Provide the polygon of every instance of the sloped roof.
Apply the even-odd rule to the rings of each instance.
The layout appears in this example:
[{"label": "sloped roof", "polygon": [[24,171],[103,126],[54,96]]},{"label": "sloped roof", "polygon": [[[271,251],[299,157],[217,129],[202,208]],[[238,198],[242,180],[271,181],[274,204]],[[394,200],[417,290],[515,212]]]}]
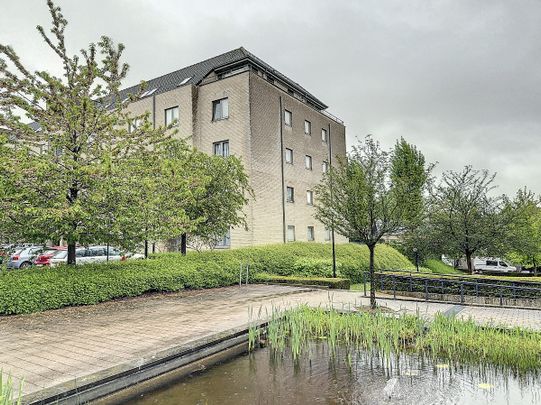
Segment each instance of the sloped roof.
[{"label": "sloped roof", "polygon": [[[156,89],[155,94],[163,93],[174,89],[182,85],[192,84],[197,85],[210,73],[215,70],[244,61],[250,62],[258,66],[288,85],[311,100],[314,104],[324,110],[327,106],[301,86],[273,68],[268,64],[251,53],[244,48],[241,47],[225,53],[161,76],[146,81],[147,86],[146,90],[151,90]],[[140,85],[138,84],[122,90],[119,95],[123,98],[130,94],[138,94]]]}]

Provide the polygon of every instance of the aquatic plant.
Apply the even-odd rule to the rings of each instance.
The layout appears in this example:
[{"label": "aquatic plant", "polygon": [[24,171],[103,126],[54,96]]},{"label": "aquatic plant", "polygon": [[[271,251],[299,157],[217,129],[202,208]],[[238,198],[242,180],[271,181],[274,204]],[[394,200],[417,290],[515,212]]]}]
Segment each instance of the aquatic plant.
[{"label": "aquatic plant", "polygon": [[13,382],[12,377],[8,375],[6,379],[4,378],[2,370],[0,370],[0,405],[11,405],[15,404],[20,405],[21,403],[21,397],[20,393],[22,392],[22,380],[19,387],[19,392],[15,400],[15,393],[13,389]]},{"label": "aquatic plant", "polygon": [[524,371],[541,370],[541,333],[520,328],[502,328],[492,325],[486,326],[478,325],[473,321],[438,315],[430,322],[418,316],[404,314],[399,316],[378,312],[343,312],[333,309],[300,307],[282,312],[273,309],[266,331],[266,338],[271,349],[275,352],[290,350],[294,360],[298,359],[314,340],[325,340],[332,354],[338,346],[358,351],[365,350],[387,359],[405,352],[414,353],[430,356],[433,360],[442,359],[453,362],[486,364],[508,367],[520,372]]}]

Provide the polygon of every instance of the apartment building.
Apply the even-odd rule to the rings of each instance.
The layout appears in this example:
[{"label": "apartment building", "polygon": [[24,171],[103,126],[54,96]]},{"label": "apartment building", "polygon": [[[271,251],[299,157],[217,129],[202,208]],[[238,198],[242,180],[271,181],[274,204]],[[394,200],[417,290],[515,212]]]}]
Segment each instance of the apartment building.
[{"label": "apartment building", "polygon": [[[345,127],[342,121],[326,112],[327,106],[308,91],[242,47],[234,50],[148,81],[146,89],[138,100],[130,104],[129,108],[135,115],[148,111],[154,126],[165,125],[178,119],[178,136],[189,139],[196,148],[207,153],[225,156],[234,155],[241,159],[249,176],[255,197],[245,208],[248,227],[231,229],[220,243],[222,247],[236,247],[293,241],[330,241],[330,232],[313,217],[316,198],[314,187],[320,180],[323,172],[341,156],[346,156]],[[138,85],[122,90],[122,97],[138,93]],[[336,235],[337,242],[345,242],[344,238]]]}]

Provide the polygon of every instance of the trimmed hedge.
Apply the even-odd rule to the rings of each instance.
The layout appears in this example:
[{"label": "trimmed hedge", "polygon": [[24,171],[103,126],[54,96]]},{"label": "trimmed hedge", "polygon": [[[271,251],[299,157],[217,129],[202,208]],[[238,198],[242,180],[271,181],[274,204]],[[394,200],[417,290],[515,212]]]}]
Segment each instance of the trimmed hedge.
[{"label": "trimmed hedge", "polygon": [[[103,263],[72,267],[38,268],[0,272],[0,314],[15,314],[35,312],[75,305],[89,305],[117,298],[138,296],[144,293],[156,291],[171,292],[187,289],[199,289],[233,285],[239,282],[239,268],[249,263],[252,282],[255,274],[260,273],[276,274],[281,276],[330,277],[332,273],[331,248],[329,244],[305,243],[293,243],[237,249],[225,251],[191,252],[185,257],[175,254],[159,254],[148,260]],[[361,275],[368,267],[368,248],[354,244],[337,245],[338,276],[355,281],[363,279]],[[376,266],[380,269],[414,269],[405,257],[389,246],[381,245],[376,248]]]},{"label": "trimmed hedge", "polygon": [[264,273],[259,273],[254,276],[254,282],[286,284],[312,286],[320,286],[327,287],[331,289],[342,289],[349,290],[351,285],[350,279],[341,278],[307,277],[273,275]]}]

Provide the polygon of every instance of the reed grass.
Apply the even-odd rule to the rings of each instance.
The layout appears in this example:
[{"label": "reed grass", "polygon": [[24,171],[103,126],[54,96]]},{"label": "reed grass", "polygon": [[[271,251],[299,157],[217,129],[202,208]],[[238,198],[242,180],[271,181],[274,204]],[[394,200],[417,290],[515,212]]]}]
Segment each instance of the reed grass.
[{"label": "reed grass", "polygon": [[[332,354],[338,347],[361,351],[368,351],[387,359],[405,353],[417,353],[431,357],[433,361],[440,360],[447,360],[451,362],[483,364],[506,367],[518,372],[541,371],[541,333],[519,328],[510,329],[493,326],[480,326],[473,321],[437,315],[431,323],[415,315],[390,316],[384,313],[370,313],[366,312],[344,313],[333,309],[301,307],[282,312],[273,309],[266,331],[266,339],[271,349],[277,353],[290,350],[295,361],[303,354],[314,340],[325,340]],[[254,340],[257,333],[253,332]]]},{"label": "reed grass", "polygon": [[16,397],[13,387],[13,381],[11,376],[4,377],[2,370],[0,370],[0,405],[15,405],[13,404],[20,405],[21,403],[21,397],[20,393],[22,392],[22,380],[19,387],[19,393]]}]

